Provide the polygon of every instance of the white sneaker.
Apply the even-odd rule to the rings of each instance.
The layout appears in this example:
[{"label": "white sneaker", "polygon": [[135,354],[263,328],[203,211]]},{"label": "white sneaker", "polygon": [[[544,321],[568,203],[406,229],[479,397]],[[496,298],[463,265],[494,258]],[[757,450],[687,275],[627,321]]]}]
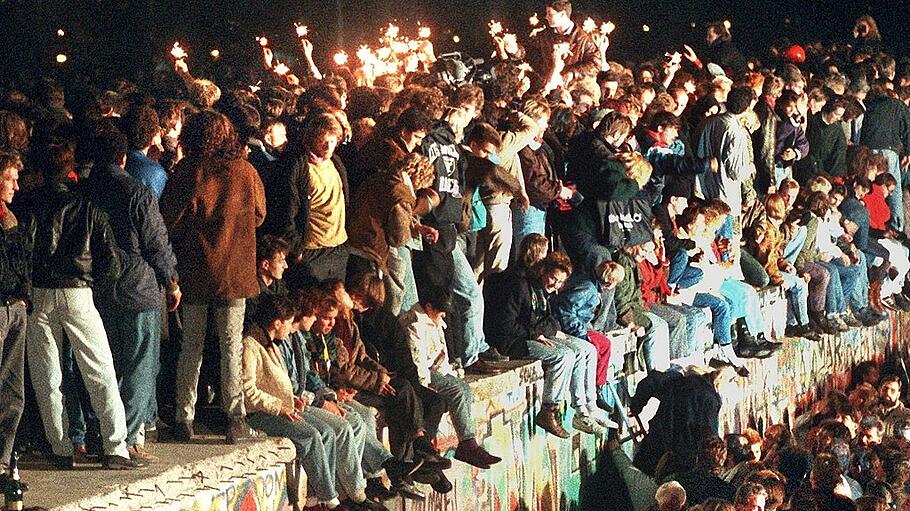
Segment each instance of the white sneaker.
[{"label": "white sneaker", "polygon": [[609,429],[619,429],[619,424],[614,421],[610,419],[609,415],[603,410],[595,406],[590,408],[591,412],[590,416],[599,424],[603,427]]},{"label": "white sneaker", "polygon": [[322,503],[326,508],[330,509],[334,509],[340,506],[340,501],[337,497]]},{"label": "white sneaker", "polygon": [[589,415],[575,414],[575,415],[572,421],[572,427],[577,430],[589,434],[602,433],[604,429],[593,417]]},{"label": "white sneaker", "polygon": [[358,504],[362,503],[367,500],[367,497],[365,489],[359,489],[349,496],[350,500]]}]

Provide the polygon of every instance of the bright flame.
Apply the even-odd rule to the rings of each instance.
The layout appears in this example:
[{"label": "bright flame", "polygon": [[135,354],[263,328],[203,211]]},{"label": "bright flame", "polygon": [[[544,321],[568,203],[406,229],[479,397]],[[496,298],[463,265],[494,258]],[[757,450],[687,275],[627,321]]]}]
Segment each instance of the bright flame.
[{"label": "bright flame", "polygon": [[502,34],[504,30],[502,25],[500,21],[491,20],[488,25],[489,27],[489,32],[491,36],[495,37],[500,34]]},{"label": "bright flame", "polygon": [[357,50],[356,55],[361,62],[365,64],[367,63],[371,63],[376,59],[371,49],[368,46],[364,45]]},{"label": "bright flame", "polygon": [[409,48],[408,44],[402,41],[393,41],[390,46],[392,51],[397,54],[403,54],[408,52]]},{"label": "bright flame", "polygon": [[612,22],[607,22],[603,24],[602,24],[600,29],[602,33],[604,33],[608,35],[612,33],[616,28],[616,25]]},{"label": "bright flame", "polygon": [[347,64],[349,58],[346,52],[342,50],[336,53],[333,58],[334,63],[339,66],[343,66]]},{"label": "bright flame", "polygon": [[57,35],[61,37],[65,36],[65,33],[63,29],[62,28],[57,30]]},{"label": "bright flame", "polygon": [[431,36],[431,31],[430,27],[422,26],[421,28],[420,26],[418,33],[418,37],[421,39],[429,39]]},{"label": "bright flame", "polygon": [[732,22],[729,20],[725,20],[724,19],[723,24],[727,30],[730,30],[732,27]]},{"label": "bright flame", "polygon": [[385,37],[390,39],[394,39],[398,37],[400,31],[399,27],[390,23],[388,27],[385,32]]},{"label": "bright flame", "polygon": [[583,30],[587,33],[591,33],[597,30],[597,24],[593,19],[589,17],[584,21],[582,26]]},{"label": "bright flame", "polygon": [[61,64],[65,63],[68,59],[67,55],[60,53],[62,54],[57,54],[55,59],[57,63]]},{"label": "bright flame", "polygon": [[276,62],[276,64],[273,69],[276,74],[280,76],[283,76],[287,74],[290,70],[288,66],[283,63],[279,62]]},{"label": "bright flame", "polygon": [[646,33],[650,31],[650,26],[646,24],[642,26],[642,28],[643,32],[647,32]]},{"label": "bright flame", "polygon": [[308,35],[308,27],[304,25],[299,25],[298,23],[294,23],[295,27],[296,34],[298,38],[306,38]]},{"label": "bright flame", "polygon": [[261,36],[260,37],[256,37],[256,40],[261,47],[267,47],[269,46],[269,42],[266,36]]},{"label": "bright flame", "polygon": [[170,52],[171,56],[176,60],[181,60],[187,58],[188,55],[186,51],[180,46],[179,42],[175,42]]},{"label": "bright flame", "polygon": [[571,46],[567,41],[562,43],[558,43],[554,45],[554,51],[557,55],[566,56],[571,53]]},{"label": "bright flame", "polygon": [[261,90],[261,86],[260,86],[262,82],[261,81],[257,81],[257,83],[249,86],[251,92],[255,93]]},{"label": "bright flame", "polygon": [[529,22],[532,27],[537,27],[540,23],[539,18],[537,13],[535,13],[529,18]]},{"label": "bright flame", "polygon": [[452,37],[452,41],[455,43],[460,43],[461,39],[459,35],[455,35]]},{"label": "bright flame", "polygon": [[216,49],[213,49],[210,53],[210,55],[213,57],[211,58],[218,59],[220,56],[220,50]]},{"label": "bright flame", "polygon": [[383,60],[387,60],[391,56],[392,50],[391,48],[387,47],[383,47],[378,49],[376,53],[379,59]]}]

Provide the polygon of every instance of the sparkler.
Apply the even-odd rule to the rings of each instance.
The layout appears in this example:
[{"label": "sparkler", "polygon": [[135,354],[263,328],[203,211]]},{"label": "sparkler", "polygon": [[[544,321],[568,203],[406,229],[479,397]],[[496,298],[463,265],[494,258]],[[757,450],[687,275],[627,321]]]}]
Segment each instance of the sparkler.
[{"label": "sparkler", "polygon": [[613,22],[609,21],[607,22],[602,24],[600,28],[601,32],[608,35],[613,33],[612,32],[616,29],[616,25]]},{"label": "sparkler", "polygon": [[586,33],[591,33],[598,29],[596,22],[592,18],[588,17],[583,23],[582,28]]},{"label": "sparkler", "polygon": [[648,33],[646,32],[650,32],[650,26],[646,24],[642,26],[642,31]]},{"label": "sparkler", "polygon": [[269,40],[264,36],[258,36],[260,37],[256,37],[256,40],[259,45],[264,48],[269,46]]},{"label": "sparkler", "polygon": [[57,30],[57,34],[60,38],[61,37],[65,36],[65,33],[63,29],[62,28]]},{"label": "sparkler", "polygon": [[216,49],[212,49],[214,50],[211,50],[210,54],[213,59],[218,59],[220,56],[220,50]]},{"label": "sparkler", "polygon": [[421,39],[429,39],[431,36],[431,31],[430,27],[425,26],[421,26],[418,31],[418,37]]},{"label": "sparkler", "polygon": [[304,25],[301,25],[295,22],[294,24],[297,37],[302,39],[307,38],[309,33],[308,31],[308,27]]},{"label": "sparkler", "polygon": [[286,64],[276,61],[273,71],[279,76],[283,76],[287,75],[290,70]]},{"label": "sparkler", "polygon": [[62,64],[66,62],[68,59],[67,55],[61,53],[56,55],[55,59],[58,64]]},{"label": "sparkler", "polygon": [[346,52],[342,50],[336,53],[333,57],[334,63],[338,66],[343,66],[347,65],[349,58]]},{"label": "sparkler", "polygon": [[187,52],[181,47],[179,42],[175,42],[171,50],[170,51],[170,55],[176,60],[185,60],[188,56]]},{"label": "sparkler", "polygon": [[488,25],[490,35],[494,38],[502,34],[503,34],[504,30],[502,25],[500,21],[491,20]]},{"label": "sparkler", "polygon": [[253,85],[249,85],[251,92],[255,94],[256,93],[260,90],[261,90],[261,80],[256,82],[258,83]]},{"label": "sparkler", "polygon": [[395,25],[390,23],[388,27],[385,32],[385,37],[389,39],[395,39],[399,36],[400,28]]},{"label": "sparkler", "polygon": [[532,27],[537,27],[540,23],[539,18],[537,13],[533,13],[529,19],[529,22]]}]

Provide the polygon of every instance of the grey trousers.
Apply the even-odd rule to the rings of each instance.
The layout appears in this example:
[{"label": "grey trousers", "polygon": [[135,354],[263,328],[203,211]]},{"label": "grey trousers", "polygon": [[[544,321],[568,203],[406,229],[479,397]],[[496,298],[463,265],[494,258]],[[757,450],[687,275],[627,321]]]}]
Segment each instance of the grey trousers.
[{"label": "grey trousers", "polygon": [[239,299],[221,303],[197,304],[182,304],[184,331],[183,340],[177,364],[176,411],[176,419],[181,422],[190,422],[194,420],[197,390],[206,332],[208,314],[214,314],[216,333],[220,345],[221,399],[223,409],[230,418],[242,418],[245,414],[241,385],[242,365],[242,332],[245,309],[245,299]]},{"label": "grey trousers", "polygon": [[24,406],[24,362],[26,343],[26,307],[23,301],[6,306],[0,306],[0,404],[0,463],[0,472],[6,473],[14,445],[15,436]]}]

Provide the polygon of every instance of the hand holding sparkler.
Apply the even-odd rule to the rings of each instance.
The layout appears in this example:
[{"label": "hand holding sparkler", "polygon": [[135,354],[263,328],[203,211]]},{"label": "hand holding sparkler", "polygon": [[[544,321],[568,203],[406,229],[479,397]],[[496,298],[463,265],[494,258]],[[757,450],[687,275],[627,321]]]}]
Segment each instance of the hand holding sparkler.
[{"label": "hand holding sparkler", "polygon": [[175,42],[169,54],[175,59],[174,66],[175,72],[182,76],[189,76],[188,66],[186,60],[188,56],[187,52],[180,46],[179,42]]}]

